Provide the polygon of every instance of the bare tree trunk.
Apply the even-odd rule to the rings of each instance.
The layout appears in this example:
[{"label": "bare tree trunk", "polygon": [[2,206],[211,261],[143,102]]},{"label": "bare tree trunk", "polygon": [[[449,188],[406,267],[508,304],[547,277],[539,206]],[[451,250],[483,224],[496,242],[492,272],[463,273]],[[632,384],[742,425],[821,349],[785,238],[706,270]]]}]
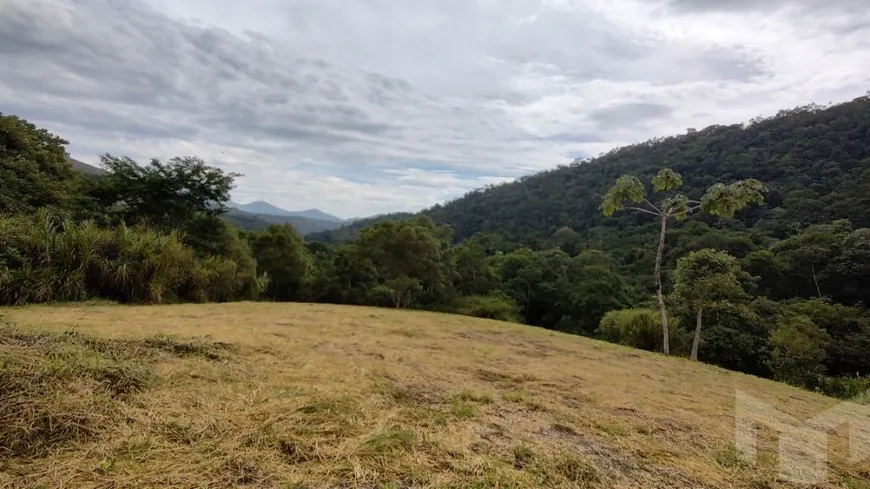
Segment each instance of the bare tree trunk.
[{"label": "bare tree trunk", "polygon": [[815,263],[811,264],[812,275],[817,292],[819,298],[823,297],[822,296],[816,275],[815,268],[814,269],[814,264]]},{"label": "bare tree trunk", "polygon": [[691,360],[698,361],[698,353],[701,335],[702,326],[702,322],[703,306],[699,305],[698,304],[696,322],[696,327],[691,355]]},{"label": "bare tree trunk", "polygon": [[669,343],[669,331],[668,318],[663,293],[663,289],[661,275],[661,270],[662,260],[665,242],[667,215],[663,214],[661,218],[659,242],[656,258],[655,267],[655,281],[657,288],[657,295],[659,311],[661,316],[663,333],[663,353],[668,356],[670,352]]}]

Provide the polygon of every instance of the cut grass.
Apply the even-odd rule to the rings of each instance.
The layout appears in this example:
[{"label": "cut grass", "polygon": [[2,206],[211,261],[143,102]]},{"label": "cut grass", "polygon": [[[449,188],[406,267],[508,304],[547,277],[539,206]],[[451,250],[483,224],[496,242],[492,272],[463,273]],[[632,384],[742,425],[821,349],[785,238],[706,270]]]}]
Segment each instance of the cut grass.
[{"label": "cut grass", "polygon": [[[100,305],[27,307],[0,310],[9,324],[0,330],[0,487],[277,488],[357,487],[362,488],[582,488],[637,487],[781,489],[791,486],[777,476],[776,436],[761,431],[757,464],[741,459],[734,446],[734,395],[738,389],[798,419],[808,419],[838,403],[834,400],[742,374],[534,328],[483,320],[430,313],[321,305],[243,303],[149,307]],[[845,430],[831,437],[831,476],[823,488],[865,489],[867,461],[850,460]]]}]

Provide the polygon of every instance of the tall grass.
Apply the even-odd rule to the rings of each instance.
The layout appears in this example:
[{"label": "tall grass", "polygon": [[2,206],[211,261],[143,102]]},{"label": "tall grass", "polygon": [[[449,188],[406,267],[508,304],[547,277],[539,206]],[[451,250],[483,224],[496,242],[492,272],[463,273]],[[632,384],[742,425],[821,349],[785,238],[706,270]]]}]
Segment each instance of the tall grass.
[{"label": "tall grass", "polygon": [[94,298],[103,298],[128,303],[159,303],[193,301],[225,301],[255,298],[261,291],[263,279],[257,276],[254,261],[217,256],[200,257],[175,233],[166,234],[142,227],[129,228],[123,224],[114,229],[100,228],[92,222],[75,222],[41,210],[31,216],[0,217],[0,304],[14,304],[76,301]]}]

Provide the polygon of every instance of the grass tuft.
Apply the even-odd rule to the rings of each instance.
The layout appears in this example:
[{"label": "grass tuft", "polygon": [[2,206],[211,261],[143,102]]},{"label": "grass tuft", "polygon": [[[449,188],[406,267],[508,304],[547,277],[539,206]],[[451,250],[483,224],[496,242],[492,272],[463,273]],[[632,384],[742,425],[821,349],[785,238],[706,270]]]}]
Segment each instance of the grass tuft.
[{"label": "grass tuft", "polygon": [[715,454],[715,458],[718,464],[726,468],[733,469],[746,469],[751,465],[742,457],[735,445],[729,445],[728,447]]},{"label": "grass tuft", "polygon": [[478,394],[470,390],[466,389],[455,396],[455,399],[462,401],[473,402],[478,403],[487,404],[492,402],[492,397],[488,394]]},{"label": "grass tuft", "polygon": [[601,484],[602,479],[598,471],[594,465],[583,459],[573,454],[563,454],[555,463],[553,467],[558,474],[566,480],[576,484],[576,487],[585,488],[590,488]]},{"label": "grass tuft", "polygon": [[535,461],[535,455],[532,449],[526,445],[519,445],[513,448],[513,464],[516,469],[524,469],[533,465]]},{"label": "grass tuft", "polygon": [[390,427],[377,432],[365,440],[359,454],[365,456],[380,456],[400,451],[408,451],[413,447],[416,440],[416,435],[413,431],[399,427]]},{"label": "grass tuft", "polygon": [[456,399],[453,403],[451,409],[451,413],[456,419],[461,420],[466,420],[476,417],[477,411],[474,405],[468,402]]}]

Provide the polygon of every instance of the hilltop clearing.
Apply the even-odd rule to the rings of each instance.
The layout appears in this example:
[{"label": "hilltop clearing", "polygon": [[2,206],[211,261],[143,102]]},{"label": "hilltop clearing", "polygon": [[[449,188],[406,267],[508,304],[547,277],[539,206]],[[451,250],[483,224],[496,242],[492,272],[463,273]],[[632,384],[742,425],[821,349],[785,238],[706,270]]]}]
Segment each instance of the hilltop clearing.
[{"label": "hilltop clearing", "polygon": [[[734,443],[735,392],[741,391],[803,421],[837,404],[835,400],[768,381],[708,366],[527,326],[441,314],[331,305],[235,303],[227,304],[130,307],[107,305],[43,306],[1,310],[0,335],[0,487],[278,488],[327,487],[574,487],[763,488],[792,487],[778,478],[775,438],[772,430],[761,430],[757,468],[738,456]],[[868,465],[849,458],[848,430],[839,429],[829,445],[832,470],[824,488],[867,488]],[[870,422],[867,408],[855,405],[849,409]]]}]

